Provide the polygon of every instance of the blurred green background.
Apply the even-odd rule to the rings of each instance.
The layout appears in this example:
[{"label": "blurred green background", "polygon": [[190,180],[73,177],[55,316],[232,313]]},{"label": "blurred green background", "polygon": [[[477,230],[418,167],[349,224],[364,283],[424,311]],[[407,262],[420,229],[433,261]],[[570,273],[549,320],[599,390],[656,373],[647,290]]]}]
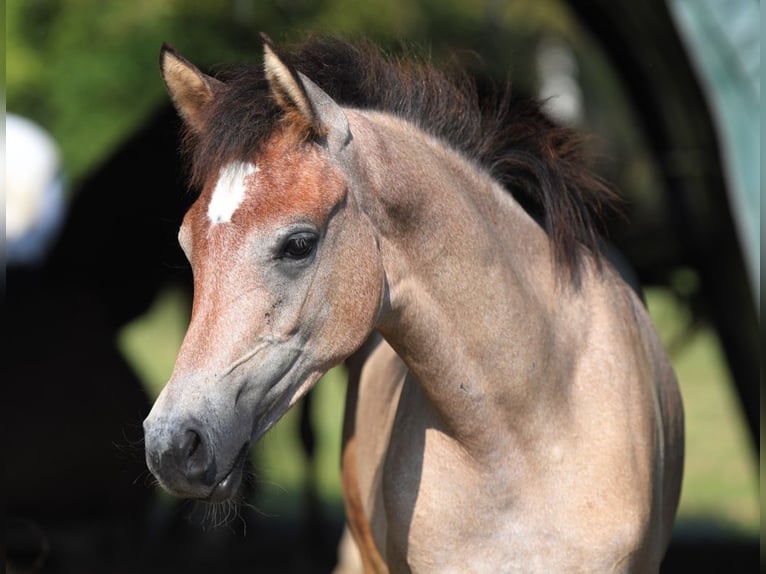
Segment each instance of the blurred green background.
[{"label": "blurred green background", "polygon": [[[600,171],[623,190],[630,203],[633,222],[662,217],[657,170],[610,63],[562,4],[554,0],[474,1],[456,0],[277,0],[273,1],[221,0],[192,1],[170,0],[6,0],[6,110],[29,117],[48,129],[61,146],[65,171],[71,191],[159,106],[168,101],[158,71],[159,46],[166,40],[204,70],[219,63],[260,59],[257,33],[263,29],[279,42],[297,39],[309,31],[372,39],[395,52],[412,43],[439,60],[454,52],[469,65],[503,81],[509,70],[517,90],[540,93],[539,49],[545,41],[563,42],[577,59],[583,111],[574,122],[597,135],[592,143]],[[760,520],[756,463],[715,332],[693,316],[686,296],[697,287],[693,270],[679,270],[676,290],[647,285],[649,308],[671,356],[681,383],[687,415],[687,463],[677,528],[703,528],[733,536],[757,536]],[[301,492],[312,476],[327,507],[340,509],[339,464],[340,429],[345,389],[342,370],[335,370],[318,385],[312,415],[318,434],[317,460],[311,468],[300,454],[296,417],[290,413],[256,448],[255,471],[260,493],[255,505],[267,514],[282,515],[300,511]],[[118,345],[145,382],[148,394],[155,396],[169,375],[187,320],[189,300],[176,291],[166,290],[157,298],[148,313],[123,329]]]}]

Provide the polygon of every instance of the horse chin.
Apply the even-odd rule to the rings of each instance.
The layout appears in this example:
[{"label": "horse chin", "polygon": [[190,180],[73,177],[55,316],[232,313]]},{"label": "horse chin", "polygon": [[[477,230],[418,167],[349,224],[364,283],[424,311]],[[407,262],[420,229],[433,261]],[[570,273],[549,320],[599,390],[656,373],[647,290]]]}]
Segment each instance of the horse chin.
[{"label": "horse chin", "polygon": [[281,388],[277,387],[279,394],[266,410],[259,416],[255,420],[251,433],[251,441],[258,441],[273,425],[277,423],[296,402],[306,394],[321,377],[324,371],[312,371],[297,386],[290,390],[289,382],[285,379],[279,382],[284,384]]},{"label": "horse chin", "polygon": [[208,497],[208,501],[215,503],[222,502],[231,498],[236,495],[241,484],[245,465],[249,449],[249,441],[243,445],[238,454],[231,469],[213,488]]}]

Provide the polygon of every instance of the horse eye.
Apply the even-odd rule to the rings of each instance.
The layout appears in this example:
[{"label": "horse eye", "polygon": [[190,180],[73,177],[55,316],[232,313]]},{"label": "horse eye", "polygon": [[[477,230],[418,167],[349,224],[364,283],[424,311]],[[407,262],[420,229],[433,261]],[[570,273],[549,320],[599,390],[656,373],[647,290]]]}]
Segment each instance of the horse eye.
[{"label": "horse eye", "polygon": [[282,256],[289,259],[300,260],[305,259],[313,253],[317,240],[313,234],[307,233],[298,233],[288,238],[282,250]]}]

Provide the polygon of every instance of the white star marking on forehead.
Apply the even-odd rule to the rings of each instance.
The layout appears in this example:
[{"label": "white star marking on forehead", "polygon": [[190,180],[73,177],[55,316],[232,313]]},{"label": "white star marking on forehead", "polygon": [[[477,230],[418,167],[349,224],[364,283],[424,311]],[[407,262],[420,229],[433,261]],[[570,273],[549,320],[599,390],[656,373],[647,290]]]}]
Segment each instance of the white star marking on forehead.
[{"label": "white star marking on forehead", "polygon": [[245,178],[259,171],[257,166],[248,162],[233,162],[222,169],[211,198],[207,212],[211,224],[228,223],[245,198]]}]

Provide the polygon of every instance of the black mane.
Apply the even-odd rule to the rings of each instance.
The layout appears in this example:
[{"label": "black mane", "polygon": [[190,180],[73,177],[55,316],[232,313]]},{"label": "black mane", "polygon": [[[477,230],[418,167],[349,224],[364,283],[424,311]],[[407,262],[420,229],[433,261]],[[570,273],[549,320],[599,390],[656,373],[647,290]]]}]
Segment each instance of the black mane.
[{"label": "black mane", "polygon": [[[540,102],[512,94],[509,88],[501,90],[460,70],[441,71],[420,59],[398,59],[387,56],[370,43],[353,44],[339,39],[321,37],[284,49],[282,55],[286,62],[309,77],[340,104],[349,107],[387,112],[406,120],[447,143],[487,169],[524,207],[541,221],[552,240],[557,261],[577,280],[582,244],[598,258],[598,226],[602,213],[614,204],[616,196],[586,168],[581,140],[573,131],[555,125],[543,115]],[[231,159],[253,154],[272,132],[281,113],[270,95],[262,66],[248,64],[224,68],[215,76],[225,83],[207,113],[207,130],[202,135],[186,134],[186,150],[191,159],[192,184],[199,186],[212,169]]]}]

